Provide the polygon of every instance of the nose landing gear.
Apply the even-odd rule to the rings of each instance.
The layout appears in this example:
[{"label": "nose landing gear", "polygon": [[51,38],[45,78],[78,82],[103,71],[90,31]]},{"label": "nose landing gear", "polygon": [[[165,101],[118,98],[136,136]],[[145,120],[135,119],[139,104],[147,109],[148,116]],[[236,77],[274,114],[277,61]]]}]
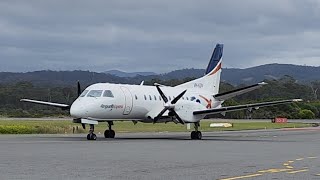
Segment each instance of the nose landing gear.
[{"label": "nose landing gear", "polygon": [[114,126],[113,121],[108,121],[108,128],[109,129],[105,130],[104,134],[105,138],[114,138],[115,136],[115,132],[116,131],[112,130],[112,126],[113,124]]},{"label": "nose landing gear", "polygon": [[194,125],[195,131],[192,131],[191,134],[191,139],[195,139],[200,140],[202,139],[202,135],[201,131],[198,131],[198,126],[199,128],[200,124],[201,123],[198,122],[194,123]]},{"label": "nose landing gear", "polygon": [[96,134],[92,133],[94,132],[94,125],[92,124],[90,124],[90,128],[89,133],[87,136],[87,140],[96,140],[97,138]]}]

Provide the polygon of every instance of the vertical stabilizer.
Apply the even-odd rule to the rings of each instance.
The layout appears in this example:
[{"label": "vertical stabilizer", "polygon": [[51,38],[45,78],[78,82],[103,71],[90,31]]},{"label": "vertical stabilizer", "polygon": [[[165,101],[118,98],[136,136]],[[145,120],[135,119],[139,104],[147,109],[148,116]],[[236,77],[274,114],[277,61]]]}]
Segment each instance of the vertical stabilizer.
[{"label": "vertical stabilizer", "polygon": [[213,95],[218,93],[219,89],[220,81],[220,77],[222,64],[221,64],[223,52],[223,44],[217,44],[213,52],[208,65],[205,72],[205,75],[202,77],[186,83],[177,86],[175,87],[188,88],[196,88],[207,91],[212,93]]}]

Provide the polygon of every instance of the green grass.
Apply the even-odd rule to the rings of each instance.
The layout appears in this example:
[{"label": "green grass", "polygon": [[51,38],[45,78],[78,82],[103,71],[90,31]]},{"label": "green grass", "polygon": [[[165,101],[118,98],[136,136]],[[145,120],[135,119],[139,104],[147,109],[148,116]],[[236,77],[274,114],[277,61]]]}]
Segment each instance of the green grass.
[{"label": "green grass", "polygon": [[[75,124],[70,121],[62,120],[0,120],[0,134],[65,134],[65,133],[69,134],[73,133],[73,128],[75,131],[75,133],[87,133],[88,129],[83,130],[81,124]],[[263,122],[237,121],[238,120],[232,121],[234,127],[226,128],[210,128],[209,124],[217,121],[201,121],[201,131],[226,131],[245,130],[268,129],[288,128],[311,127],[311,124],[295,123],[289,123],[283,124],[279,123]],[[181,132],[192,131],[194,127],[191,127],[191,130],[187,130],[186,126],[180,124],[168,123],[167,124],[137,123],[135,126],[132,122],[124,121],[122,122],[115,122],[113,129],[117,132]],[[95,132],[103,133],[107,126],[107,123],[99,123],[99,125],[95,126]]]}]

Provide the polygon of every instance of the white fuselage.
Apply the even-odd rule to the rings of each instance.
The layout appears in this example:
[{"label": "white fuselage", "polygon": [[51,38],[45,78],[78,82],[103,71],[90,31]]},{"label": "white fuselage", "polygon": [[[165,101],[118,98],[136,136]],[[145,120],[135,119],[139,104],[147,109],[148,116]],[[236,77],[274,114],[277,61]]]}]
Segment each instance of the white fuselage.
[{"label": "white fuselage", "polygon": [[[124,120],[133,120],[145,122],[153,122],[153,118],[157,116],[160,111],[164,108],[165,103],[161,97],[155,86],[135,85],[116,84],[104,83],[97,83],[99,84],[94,84],[85,89],[83,93],[71,106],[70,113],[74,118],[82,118],[93,119],[97,121]],[[192,114],[194,110],[202,110],[212,108],[219,108],[223,102],[215,100],[212,94],[209,93],[200,89],[187,89],[187,91],[181,99],[176,103],[174,108],[185,122],[197,122],[205,116],[195,116]],[[177,87],[168,87],[162,86],[161,89],[168,98],[169,102],[186,89],[184,89]],[[174,118],[168,116],[168,111],[163,116],[168,118],[162,118],[159,122],[165,122],[174,121]],[[89,93],[93,91],[98,93]]]}]

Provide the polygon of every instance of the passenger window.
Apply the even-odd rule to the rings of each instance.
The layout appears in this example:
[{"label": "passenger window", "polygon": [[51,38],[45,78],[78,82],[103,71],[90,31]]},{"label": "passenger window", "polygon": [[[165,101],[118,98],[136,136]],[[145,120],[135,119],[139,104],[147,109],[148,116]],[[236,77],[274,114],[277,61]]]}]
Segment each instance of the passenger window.
[{"label": "passenger window", "polygon": [[138,98],[136,94],[135,97],[136,101]]},{"label": "passenger window", "polygon": [[87,95],[87,97],[101,97],[101,95],[103,91],[101,90],[91,90]]},{"label": "passenger window", "polygon": [[171,101],[171,96],[169,96],[169,100]]},{"label": "passenger window", "polygon": [[149,99],[152,100],[151,94],[150,96],[149,94]]},{"label": "passenger window", "polygon": [[103,97],[114,97],[111,91],[109,90],[105,90],[104,95],[103,93]]},{"label": "passenger window", "polygon": [[144,95],[144,99],[147,100],[146,95]]},{"label": "passenger window", "polygon": [[156,96],[154,94],[154,100],[157,100]]},{"label": "passenger window", "polygon": [[186,99],[187,100],[189,100],[187,96]]},{"label": "passenger window", "polygon": [[159,100],[162,101],[161,95],[160,97],[159,95]]},{"label": "passenger window", "polygon": [[85,90],[81,93],[80,97],[84,97],[88,92],[90,90]]},{"label": "passenger window", "polygon": [[181,98],[184,100],[184,97]]}]

